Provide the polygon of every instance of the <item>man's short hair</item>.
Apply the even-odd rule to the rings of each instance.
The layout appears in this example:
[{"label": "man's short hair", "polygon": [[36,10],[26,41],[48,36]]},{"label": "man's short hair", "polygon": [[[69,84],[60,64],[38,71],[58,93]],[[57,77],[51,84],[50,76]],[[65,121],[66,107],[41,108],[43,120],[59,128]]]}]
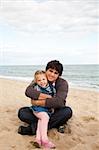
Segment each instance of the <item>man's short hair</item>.
[{"label": "man's short hair", "polygon": [[46,67],[46,71],[51,68],[51,69],[55,69],[59,74],[59,76],[61,76],[63,71],[63,65],[57,60],[53,60],[49,62],[48,62]]}]

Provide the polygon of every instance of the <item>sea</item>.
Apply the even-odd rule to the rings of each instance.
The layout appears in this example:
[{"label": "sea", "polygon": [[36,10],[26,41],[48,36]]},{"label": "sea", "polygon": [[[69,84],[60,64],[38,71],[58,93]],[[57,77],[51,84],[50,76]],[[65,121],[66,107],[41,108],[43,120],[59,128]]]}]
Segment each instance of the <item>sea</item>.
[{"label": "sea", "polygon": [[[68,81],[70,87],[82,88],[86,90],[86,89],[98,91],[99,93],[99,65],[94,64],[92,65],[63,65],[64,69],[62,77],[63,78]],[[33,80],[33,76],[35,72],[35,71],[40,70],[40,69],[45,70],[46,65],[8,65],[10,66],[6,65],[8,66],[0,66],[0,78],[5,78],[13,80],[19,80],[23,81],[30,82]]]}]

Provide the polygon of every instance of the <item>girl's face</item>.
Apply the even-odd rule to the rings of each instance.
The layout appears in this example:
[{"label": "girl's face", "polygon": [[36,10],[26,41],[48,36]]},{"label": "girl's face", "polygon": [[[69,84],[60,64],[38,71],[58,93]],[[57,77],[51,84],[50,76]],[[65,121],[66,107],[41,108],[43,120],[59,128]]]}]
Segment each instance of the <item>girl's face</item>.
[{"label": "girl's face", "polygon": [[58,70],[57,72],[55,69],[48,68],[50,69],[46,70],[46,74],[48,81],[52,82],[52,83],[56,81],[59,76]]},{"label": "girl's face", "polygon": [[39,74],[37,75],[36,76],[36,82],[39,86],[44,87],[46,87],[48,83],[47,79],[45,74]]}]

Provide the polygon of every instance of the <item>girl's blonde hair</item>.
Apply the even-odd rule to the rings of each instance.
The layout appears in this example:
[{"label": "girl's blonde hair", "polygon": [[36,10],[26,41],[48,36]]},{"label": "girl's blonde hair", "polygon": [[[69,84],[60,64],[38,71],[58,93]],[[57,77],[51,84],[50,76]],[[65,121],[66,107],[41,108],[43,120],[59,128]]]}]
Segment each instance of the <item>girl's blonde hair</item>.
[{"label": "girl's blonde hair", "polygon": [[36,82],[37,76],[38,75],[45,74],[46,72],[42,70],[37,70],[34,75],[34,82]]}]

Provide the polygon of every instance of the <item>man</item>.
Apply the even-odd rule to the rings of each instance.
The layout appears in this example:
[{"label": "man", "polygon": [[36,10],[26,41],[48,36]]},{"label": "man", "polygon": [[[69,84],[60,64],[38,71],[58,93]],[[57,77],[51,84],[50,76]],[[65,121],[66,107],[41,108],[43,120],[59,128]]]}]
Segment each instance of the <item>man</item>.
[{"label": "man", "polygon": [[[25,93],[27,97],[31,98],[31,101],[32,105],[37,106],[45,106],[54,110],[54,112],[51,116],[49,122],[48,129],[55,128],[57,128],[60,132],[64,132],[63,129],[64,128],[59,128],[63,125],[67,123],[66,122],[72,117],[72,112],[71,108],[66,106],[66,99],[68,91],[68,85],[67,81],[63,79],[60,77],[62,74],[63,70],[63,66],[59,61],[55,60],[48,62],[48,63],[46,67],[46,75],[49,82],[50,83],[54,85],[55,85],[56,92],[56,96],[54,97],[50,97],[49,95],[41,93],[41,92],[34,89],[33,87],[33,83],[30,84],[26,89]],[[28,127],[20,126],[18,130],[18,133],[24,135],[34,135],[36,132],[37,123],[38,119],[34,116],[33,117],[33,112],[31,111],[29,107],[23,107],[22,109],[21,107],[18,113],[18,116],[20,120],[29,124],[29,126]],[[60,130],[61,129],[63,130]]]}]

